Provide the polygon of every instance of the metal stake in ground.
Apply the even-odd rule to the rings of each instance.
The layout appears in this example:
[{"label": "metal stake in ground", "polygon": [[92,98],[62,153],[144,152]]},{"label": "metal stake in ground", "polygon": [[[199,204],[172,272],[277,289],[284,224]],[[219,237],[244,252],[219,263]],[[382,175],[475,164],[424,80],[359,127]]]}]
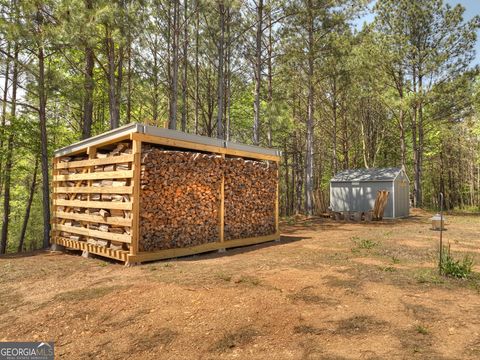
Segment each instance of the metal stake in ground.
[{"label": "metal stake in ground", "polygon": [[443,205],[444,197],[442,192],[439,193],[440,203],[440,242],[439,261],[439,271],[440,275],[442,275],[442,271],[443,253],[443,237],[442,239],[443,231]]}]

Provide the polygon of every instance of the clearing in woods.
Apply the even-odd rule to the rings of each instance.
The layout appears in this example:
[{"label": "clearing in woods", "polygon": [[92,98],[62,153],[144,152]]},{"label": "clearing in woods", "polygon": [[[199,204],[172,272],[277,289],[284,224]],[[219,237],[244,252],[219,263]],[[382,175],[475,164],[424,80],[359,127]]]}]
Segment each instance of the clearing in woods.
[{"label": "clearing in woods", "polygon": [[475,259],[477,274],[467,281],[438,277],[435,267],[438,233],[429,230],[429,214],[417,210],[410,219],[363,224],[347,223],[321,219],[283,223],[281,242],[261,245],[175,260],[152,263],[131,268],[99,259],[86,259],[72,255],[41,252],[20,257],[8,257],[0,259],[0,340],[54,340],[58,357],[69,359],[101,358],[182,359],[207,359],[224,358],[259,359],[480,359],[480,233],[480,216],[450,215],[445,240],[450,241],[454,255],[472,254]]}]

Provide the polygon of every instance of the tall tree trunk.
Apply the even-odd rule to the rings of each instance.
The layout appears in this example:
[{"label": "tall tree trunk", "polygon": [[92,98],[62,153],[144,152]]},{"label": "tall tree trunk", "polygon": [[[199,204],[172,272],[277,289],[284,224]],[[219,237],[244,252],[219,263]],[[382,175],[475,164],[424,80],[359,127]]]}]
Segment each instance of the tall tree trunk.
[{"label": "tall tree trunk", "polygon": [[226,95],[226,108],[225,112],[226,116],[226,132],[225,137],[226,141],[230,141],[231,125],[231,40],[230,13],[230,8],[226,8],[227,16],[227,22],[226,27],[227,37],[226,60],[226,87],[225,91]]},{"label": "tall tree trunk", "polygon": [[224,92],[224,48],[225,26],[225,9],[224,0],[220,0],[218,3],[219,19],[219,24],[220,34],[218,42],[218,68],[217,101],[217,138],[224,139],[223,120]]},{"label": "tall tree trunk", "polygon": [[[414,167],[414,207],[419,207],[420,205],[418,195],[418,185],[419,181],[418,166],[418,152],[417,129],[418,128],[417,121],[417,116],[418,112],[417,99],[415,99],[412,108],[412,120],[411,129],[413,157]],[[416,70],[414,67],[413,72],[413,93],[416,94],[417,92],[417,83]]]},{"label": "tall tree trunk", "polygon": [[337,103],[336,82],[336,78],[334,77],[333,83],[332,106],[333,118],[332,141],[332,164],[333,174],[336,174],[338,170],[337,144]]},{"label": "tall tree trunk", "polygon": [[10,203],[11,174],[13,162],[12,162],[14,142],[13,122],[15,122],[18,79],[18,60],[19,48],[17,43],[15,43],[14,48],[13,73],[12,82],[11,109],[10,116],[11,114],[10,122],[8,126],[9,130],[9,134],[7,142],[7,150],[5,156],[5,172],[4,189],[3,220],[0,241],[0,254],[5,254],[7,249],[8,235],[10,215],[11,208]]},{"label": "tall tree trunk", "polygon": [[38,167],[38,157],[36,157],[35,162],[32,181],[30,186],[29,195],[25,211],[25,214],[21,230],[18,248],[18,252],[22,252],[24,247],[24,243],[27,229],[31,210],[31,206],[33,201],[34,196],[36,187]]},{"label": "tall tree trunk", "polygon": [[267,80],[268,84],[267,89],[267,106],[268,110],[267,139],[267,143],[270,148],[272,146],[273,108],[273,60],[273,47],[272,24],[272,1],[269,5],[268,16],[268,36],[267,59]]},{"label": "tall tree trunk", "polygon": [[419,66],[418,83],[418,90],[420,94],[420,98],[418,106],[418,140],[417,155],[417,159],[416,178],[415,176],[416,184],[416,190],[417,206],[422,208],[423,204],[422,179],[423,165],[423,157],[424,135],[423,112],[423,79],[422,70]]},{"label": "tall tree trunk", "polygon": [[130,32],[130,28],[128,31],[127,58],[127,94],[126,113],[127,123],[130,123],[132,115],[131,116],[132,104],[132,41]]},{"label": "tall tree trunk", "polygon": [[[93,119],[93,99],[94,83],[93,79],[94,65],[94,52],[93,48],[89,45],[87,39],[85,47],[85,57],[84,90],[85,94],[83,107],[84,109],[83,115],[82,138],[83,139],[89,138],[91,135],[91,130]],[[85,6],[88,13],[93,10],[93,0],[85,0]]]},{"label": "tall tree trunk", "polygon": [[262,55],[263,15],[263,0],[258,0],[257,11],[257,19],[256,40],[254,78],[255,76],[254,110],[253,138],[253,145],[259,145],[260,139],[260,99],[261,85]]},{"label": "tall tree trunk", "polygon": [[313,37],[314,29],[314,20],[312,12],[312,1],[310,0],[308,2],[308,76],[308,102],[306,132],[306,171],[305,194],[305,208],[307,215],[313,215],[313,171],[314,167],[313,160],[313,143],[314,121],[314,87],[313,83],[314,69],[314,41]]},{"label": "tall tree trunk", "polygon": [[173,52],[172,67],[171,90],[171,96],[169,114],[169,129],[176,130],[177,126],[177,114],[178,92],[178,80],[179,58],[179,31],[180,33],[179,25],[180,21],[179,16],[179,0],[174,0],[173,28],[172,51]]},{"label": "tall tree trunk", "polygon": [[194,113],[195,134],[198,134],[199,118],[199,14],[200,10],[199,5],[200,0],[196,0],[195,29],[195,98]]},{"label": "tall tree trunk", "polygon": [[105,41],[108,64],[107,74],[108,82],[109,107],[110,123],[110,128],[114,129],[119,127],[119,109],[117,106],[118,102],[117,98],[116,79],[116,68],[115,45],[112,36],[111,30],[108,25],[105,26],[106,36]]},{"label": "tall tree trunk", "polygon": [[[7,111],[8,91],[10,76],[10,54],[11,48],[10,41],[7,46],[7,54],[5,64],[4,84],[2,100],[2,110],[0,132],[0,151],[4,152],[3,151],[4,143],[4,131],[6,124]],[[3,187],[3,159],[0,155],[0,194],[2,193]]]},{"label": "tall tree trunk", "polygon": [[184,0],[184,27],[183,50],[183,66],[182,89],[182,112],[181,127],[183,132],[187,131],[186,130],[187,120],[187,112],[188,108],[187,99],[187,91],[188,59],[188,41],[189,37],[188,30],[188,0]]},{"label": "tall tree trunk", "polygon": [[[43,239],[43,247],[47,249],[49,245],[50,229],[50,215],[49,178],[48,147],[47,128],[46,109],[47,97],[45,83],[45,58],[43,41],[42,39],[38,47],[38,63],[39,68],[38,85],[39,107],[39,118],[41,141],[41,153],[42,175],[42,190],[44,230]],[[41,9],[38,7],[37,16],[40,22],[39,27],[41,28],[43,24],[43,17]]]}]

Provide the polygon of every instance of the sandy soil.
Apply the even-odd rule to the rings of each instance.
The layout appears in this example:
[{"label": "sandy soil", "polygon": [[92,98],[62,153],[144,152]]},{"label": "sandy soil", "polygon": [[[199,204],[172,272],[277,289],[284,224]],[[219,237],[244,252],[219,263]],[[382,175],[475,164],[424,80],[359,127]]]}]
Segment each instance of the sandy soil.
[{"label": "sandy soil", "polygon": [[[409,219],[366,224],[354,224],[321,219],[290,221],[284,224],[282,240],[278,242],[174,260],[157,262],[130,268],[100,259],[85,259],[76,255],[40,252],[21,257],[8,257],[0,259],[0,340],[55,341],[57,358],[70,359],[321,359],[480,359],[480,275],[468,280],[457,280],[438,276],[435,267],[438,233],[429,229],[428,213],[417,211]],[[480,273],[480,216],[452,215],[445,236],[456,256],[474,255],[476,263],[475,271]]]}]

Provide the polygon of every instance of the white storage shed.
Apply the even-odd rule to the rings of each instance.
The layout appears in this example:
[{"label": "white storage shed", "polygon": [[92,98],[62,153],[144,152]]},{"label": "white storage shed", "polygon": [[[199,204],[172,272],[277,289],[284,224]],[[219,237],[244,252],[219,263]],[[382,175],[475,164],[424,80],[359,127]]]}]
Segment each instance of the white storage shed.
[{"label": "white storage shed", "polygon": [[409,179],[405,172],[402,168],[370,168],[368,169],[358,169],[342,171],[334,176],[330,182],[330,201],[331,209],[336,212],[351,211],[368,211],[373,209],[378,190],[386,190],[390,192],[384,214],[384,218],[399,218],[408,216],[410,204],[409,197]]}]

